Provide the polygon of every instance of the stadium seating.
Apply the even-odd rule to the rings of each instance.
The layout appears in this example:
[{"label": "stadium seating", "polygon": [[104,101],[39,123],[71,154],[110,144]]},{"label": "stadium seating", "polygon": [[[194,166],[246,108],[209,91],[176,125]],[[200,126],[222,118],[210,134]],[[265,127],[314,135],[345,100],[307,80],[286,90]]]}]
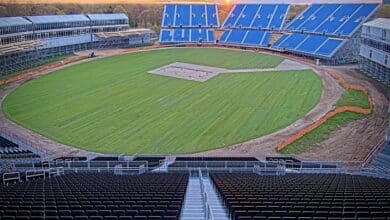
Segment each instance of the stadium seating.
[{"label": "stadium seating", "polygon": [[164,7],[164,13],[162,21],[162,27],[168,28],[175,27],[195,27],[200,28],[211,27],[215,27],[219,26],[218,17],[217,6],[214,4],[166,4]]},{"label": "stadium seating", "polygon": [[347,219],[384,219],[390,215],[390,191],[388,190],[390,186],[390,180],[361,176],[357,176],[342,174],[288,174],[281,176],[264,176],[253,174],[227,173],[210,174],[210,175],[225,203],[230,213],[231,219]]},{"label": "stadium seating", "polygon": [[219,42],[221,43],[228,44],[241,45],[251,47],[267,47],[269,43],[271,37],[271,33],[266,31],[256,30],[231,29],[233,30],[226,30],[222,35]]},{"label": "stadium seating", "polygon": [[225,21],[222,28],[226,28],[219,41],[220,43],[250,47],[268,47],[271,37],[271,32],[266,30],[279,30],[282,28],[289,6],[286,4],[238,4],[233,7]]},{"label": "stadium seating", "polygon": [[339,35],[347,37],[352,36],[355,31],[374,13],[378,6],[377,4],[312,4],[291,22],[287,27],[288,30],[297,31],[308,33],[317,33],[329,35]]},{"label": "stadium seating", "polygon": [[162,29],[160,33],[160,42],[165,43],[196,43],[200,42],[207,43],[213,43],[214,41],[214,31],[210,29],[194,29],[184,28],[181,28],[177,29]]},{"label": "stadium seating", "polygon": [[284,4],[236,4],[232,9],[229,15],[225,21],[223,25],[224,28],[238,28],[261,29],[281,29],[282,27],[290,5]]},{"label": "stadium seating", "polygon": [[281,36],[278,40],[273,43],[272,48],[287,51],[300,53],[310,55],[324,57],[332,57],[333,55],[343,43],[346,40],[341,39],[328,37],[319,35],[314,35],[298,33],[293,33],[291,34],[285,34]]},{"label": "stadium seating", "polygon": [[0,219],[119,219],[166,219],[168,220],[179,219],[188,181],[188,174],[147,174],[132,176],[117,176],[113,174],[105,173],[86,173],[82,174],[69,174],[43,179],[39,179],[21,183],[0,186]]},{"label": "stadium seating", "polygon": [[38,158],[40,157],[36,154],[28,150],[19,148],[20,147],[16,144],[0,136],[0,159],[33,159]]},{"label": "stadium seating", "polygon": [[218,13],[217,6],[214,4],[166,4],[164,7],[164,12],[162,20],[162,28],[160,32],[160,43],[215,43],[213,27],[214,28],[219,26]]}]

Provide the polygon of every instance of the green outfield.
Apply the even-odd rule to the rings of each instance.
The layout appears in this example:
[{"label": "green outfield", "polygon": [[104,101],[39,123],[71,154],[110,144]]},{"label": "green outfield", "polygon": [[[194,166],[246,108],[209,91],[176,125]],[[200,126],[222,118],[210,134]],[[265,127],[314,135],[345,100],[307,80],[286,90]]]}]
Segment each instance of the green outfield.
[{"label": "green outfield", "polygon": [[19,124],[60,142],[96,152],[119,153],[181,153],[198,152],[227,146],[265,135],[287,126],[305,115],[318,103],[322,90],[321,79],[310,70],[251,73],[228,73],[219,75],[203,83],[150,74],[148,71],[174,62],[182,62],[234,69],[257,68],[269,68],[277,66],[283,59],[276,56],[219,49],[204,49],[178,48],[126,54],[97,60],[73,66],[26,83],[9,95],[3,103],[3,110],[8,117]]}]

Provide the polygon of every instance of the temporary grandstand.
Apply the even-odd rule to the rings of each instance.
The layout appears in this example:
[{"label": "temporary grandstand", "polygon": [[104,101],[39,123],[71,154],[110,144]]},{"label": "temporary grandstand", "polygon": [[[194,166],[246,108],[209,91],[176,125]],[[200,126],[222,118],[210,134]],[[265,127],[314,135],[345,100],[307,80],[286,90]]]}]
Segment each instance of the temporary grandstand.
[{"label": "temporary grandstand", "polygon": [[165,44],[170,43],[215,43],[214,32],[215,28],[219,26],[219,22],[217,5],[213,4],[165,4],[162,21],[160,37],[160,42]]},{"label": "temporary grandstand", "polygon": [[[218,27],[218,20],[209,25],[210,15],[206,9],[217,7],[212,5],[198,5],[166,4],[164,11],[160,36],[160,43],[217,43],[221,45],[236,46],[243,48],[258,48],[267,49],[290,53],[315,59],[327,64],[340,64],[357,62],[360,40],[360,30],[363,23],[373,16],[379,6],[375,4],[312,4],[290,22],[286,23],[286,19],[289,9],[289,4],[235,4],[223,24]],[[222,30],[224,32],[219,39],[214,39],[213,30],[207,28]]]},{"label": "temporary grandstand", "polygon": [[390,31],[390,19],[379,18],[372,21],[368,22],[363,25],[362,36],[362,44],[360,49],[360,53],[359,66],[362,71],[368,75],[382,82],[387,85],[390,85]]},{"label": "temporary grandstand", "polygon": [[128,17],[124,14],[90,14],[84,15],[81,14],[77,15],[53,15],[37,16],[15,17],[4,17],[0,18],[0,68],[1,76],[38,65],[48,58],[55,56],[67,54],[77,51],[89,49],[99,48],[130,47],[143,45],[147,45],[151,43],[151,30],[133,30],[129,29]]}]

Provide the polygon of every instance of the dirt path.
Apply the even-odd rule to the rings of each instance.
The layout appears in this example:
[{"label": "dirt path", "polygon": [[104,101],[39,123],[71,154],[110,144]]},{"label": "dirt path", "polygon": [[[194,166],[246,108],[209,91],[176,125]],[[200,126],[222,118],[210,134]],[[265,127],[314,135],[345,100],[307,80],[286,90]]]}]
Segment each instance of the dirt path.
[{"label": "dirt path", "polygon": [[306,152],[299,154],[301,157],[313,159],[353,161],[362,161],[377,143],[385,136],[388,126],[388,97],[386,97],[387,89],[377,82],[361,74],[356,70],[349,67],[339,67],[333,69],[338,71],[343,78],[348,82],[355,84],[361,85],[368,89],[370,95],[373,99],[374,103],[373,113],[369,116],[361,120],[352,121],[332,132],[328,139],[318,144]]}]

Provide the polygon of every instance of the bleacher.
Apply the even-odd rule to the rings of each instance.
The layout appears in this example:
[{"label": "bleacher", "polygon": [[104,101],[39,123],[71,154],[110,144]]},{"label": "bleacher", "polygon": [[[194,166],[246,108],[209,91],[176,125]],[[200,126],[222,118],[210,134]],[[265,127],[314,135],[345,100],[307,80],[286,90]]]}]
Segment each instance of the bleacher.
[{"label": "bleacher", "polygon": [[0,185],[0,219],[94,219],[98,220],[103,219],[161,219],[174,220],[179,219],[188,181],[188,174],[145,174],[137,176],[119,176],[108,173],[87,173],[83,174],[69,174],[43,179],[38,179],[10,185]]},{"label": "bleacher", "polygon": [[227,173],[210,174],[212,180],[216,186],[228,209],[231,219],[386,219],[390,214],[390,180],[355,175],[339,174],[289,174],[278,176],[265,176],[253,174]]},{"label": "bleacher", "polygon": [[313,33],[324,34],[330,36],[336,36],[351,37],[362,24],[374,13],[378,6],[377,4],[312,4],[298,16],[287,26],[287,30],[309,33]]},{"label": "bleacher", "polygon": [[39,158],[39,156],[31,151],[26,149],[22,149],[16,144],[5,138],[0,136],[0,160],[7,160],[12,159],[10,160],[25,159],[35,159]]},{"label": "bleacher", "polygon": [[271,30],[280,30],[283,26],[289,7],[287,4],[238,4],[233,7],[225,21],[223,27],[225,30],[220,39],[219,42],[223,44],[240,45],[250,47],[268,47],[272,34]]},{"label": "bleacher", "polygon": [[321,57],[329,58],[333,56],[346,40],[337,38],[333,38],[325,36],[319,35],[314,35],[298,33],[292,33],[290,34],[284,34],[277,40],[273,43],[272,48],[278,49],[284,51],[296,52],[299,53],[313,56],[313,55]]},{"label": "bleacher", "polygon": [[164,8],[164,13],[162,23],[162,28],[171,28],[175,27],[180,28],[186,27],[205,28],[209,27],[210,28],[219,26],[218,23],[218,18],[217,5],[213,4],[166,4]]},{"label": "bleacher", "polygon": [[318,58],[331,59],[339,50],[354,34],[361,26],[376,10],[378,6],[377,4],[312,4],[290,22],[286,28],[287,31],[277,40],[272,44],[271,48],[281,51],[285,51]]},{"label": "bleacher", "polygon": [[219,42],[222,43],[226,44],[243,45],[250,47],[267,47],[269,43],[271,37],[271,33],[267,31],[257,30],[232,29],[230,30],[226,30],[222,35]]},{"label": "bleacher", "polygon": [[282,28],[283,24],[289,8],[289,5],[285,4],[236,4],[232,9],[229,15],[225,21],[223,25],[224,28],[237,28],[241,29],[245,28],[252,29],[263,29],[261,30],[270,29],[275,29],[277,30]]},{"label": "bleacher", "polygon": [[200,42],[207,43],[212,43],[215,41],[214,36],[214,31],[210,29],[202,29],[198,28],[194,29],[186,28],[180,28],[178,29],[162,29],[161,31],[160,38],[160,42],[163,43],[172,43],[176,42],[185,43],[196,43]]},{"label": "bleacher", "polygon": [[160,34],[160,43],[211,43],[215,42],[214,35],[214,28],[219,26],[217,5],[213,4],[166,4],[164,7],[164,14],[162,20],[162,28]]}]

